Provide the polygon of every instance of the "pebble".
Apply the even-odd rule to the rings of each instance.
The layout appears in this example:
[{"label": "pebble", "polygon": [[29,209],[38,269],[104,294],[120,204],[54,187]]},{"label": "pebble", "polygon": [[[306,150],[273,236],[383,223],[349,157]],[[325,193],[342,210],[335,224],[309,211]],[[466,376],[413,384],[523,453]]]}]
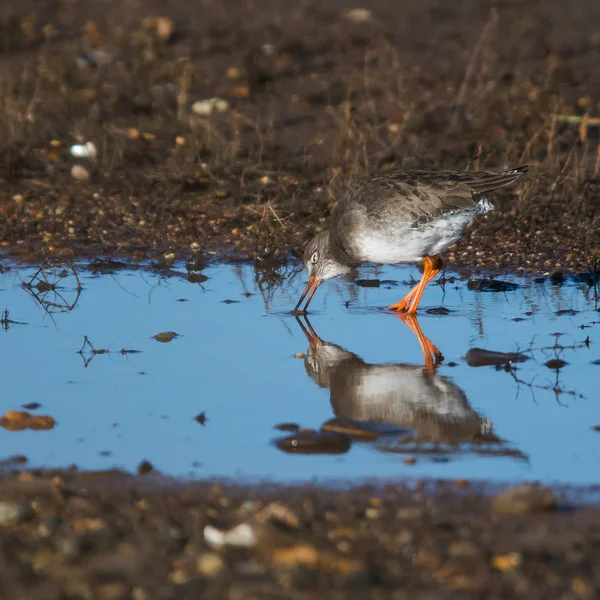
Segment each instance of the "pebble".
[{"label": "pebble", "polygon": [[197,101],[191,107],[194,113],[201,116],[208,116],[215,112],[225,113],[229,108],[229,103],[225,100],[218,98],[212,98],[207,100]]},{"label": "pebble", "polygon": [[545,364],[546,368],[557,370],[562,368],[568,364],[567,362],[561,359],[549,359]]},{"label": "pebble", "polygon": [[492,509],[495,514],[504,515],[522,515],[533,514],[551,510],[556,508],[557,502],[550,488],[541,487],[536,484],[525,484],[507,489],[497,495],[492,502]]},{"label": "pebble", "polygon": [[472,367],[489,366],[499,366],[511,363],[527,361],[529,357],[525,354],[512,352],[501,352],[488,350],[480,348],[470,348],[464,357],[467,364]]},{"label": "pebble", "polygon": [[203,553],[196,559],[196,571],[202,576],[206,578],[213,578],[219,575],[224,570],[225,566],[223,559],[217,553]]},{"label": "pebble", "polygon": [[97,155],[97,151],[95,146],[92,142],[88,142],[84,144],[76,144],[71,146],[70,151],[71,155],[77,158],[88,158],[95,159]]},{"label": "pebble", "polygon": [[351,446],[351,438],[344,434],[323,431],[319,432],[300,431],[289,436],[280,438],[275,441],[276,446],[281,450],[288,453],[309,454],[341,454],[347,452]]},{"label": "pebble", "polygon": [[90,179],[90,174],[88,170],[84,167],[80,165],[74,165],[71,170],[71,175],[75,180],[82,181],[86,181]]},{"label": "pebble", "polygon": [[507,554],[501,555],[497,555],[493,556],[490,562],[491,566],[496,569],[502,571],[512,571],[516,569],[521,565],[522,561],[522,555],[517,552],[512,552]]},{"label": "pebble", "polygon": [[372,21],[372,13],[369,9],[359,8],[354,8],[356,9],[347,10],[344,14],[345,19],[351,22],[358,23],[364,23]]},{"label": "pebble", "polygon": [[220,530],[210,525],[205,526],[204,531],[204,538],[207,543],[215,548],[220,548],[225,546],[242,547],[253,547],[256,543],[256,538],[253,527],[246,523],[242,523],[227,531]]},{"label": "pebble", "polygon": [[280,502],[272,502],[260,511],[256,517],[259,522],[270,521],[284,526],[290,529],[298,529],[300,526],[300,520],[297,514],[287,506]]},{"label": "pebble", "polygon": [[138,466],[138,474],[143,475],[150,473],[154,470],[154,468],[152,464],[148,461],[147,460],[143,460]]},{"label": "pebble", "polygon": [[396,512],[396,519],[404,521],[416,521],[422,519],[425,514],[425,510],[420,507],[412,507],[403,507],[399,508]]},{"label": "pebble", "polygon": [[157,341],[162,343],[166,343],[171,341],[179,335],[174,332],[170,331],[167,332],[163,332],[156,334],[156,335],[152,337]]},{"label": "pebble", "polygon": [[168,18],[164,17],[157,17],[155,23],[156,33],[158,38],[163,41],[167,41],[172,35],[174,30],[174,25],[172,20]]},{"label": "pebble", "polygon": [[31,506],[32,505],[8,501],[0,501],[0,527],[9,527],[17,525],[22,522],[30,520],[35,517],[35,512]]}]

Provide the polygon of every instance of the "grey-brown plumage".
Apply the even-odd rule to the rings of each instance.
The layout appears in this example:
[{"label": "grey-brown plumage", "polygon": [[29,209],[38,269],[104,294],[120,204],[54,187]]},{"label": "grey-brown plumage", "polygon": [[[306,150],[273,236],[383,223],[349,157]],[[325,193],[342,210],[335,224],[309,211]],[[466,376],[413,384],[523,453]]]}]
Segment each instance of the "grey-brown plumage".
[{"label": "grey-brown plumage", "polygon": [[388,264],[410,263],[424,260],[425,268],[421,285],[390,309],[415,312],[424,287],[439,271],[442,264],[438,254],[456,242],[476,215],[486,213],[494,208],[485,195],[496,189],[511,184],[529,169],[525,165],[517,168],[498,172],[407,171],[393,170],[359,179],[349,186],[332,211],[328,229],[311,240],[304,253],[304,263],[309,275],[309,283],[295,310],[310,291],[305,310],[318,285],[325,280],[347,272],[365,262]]}]

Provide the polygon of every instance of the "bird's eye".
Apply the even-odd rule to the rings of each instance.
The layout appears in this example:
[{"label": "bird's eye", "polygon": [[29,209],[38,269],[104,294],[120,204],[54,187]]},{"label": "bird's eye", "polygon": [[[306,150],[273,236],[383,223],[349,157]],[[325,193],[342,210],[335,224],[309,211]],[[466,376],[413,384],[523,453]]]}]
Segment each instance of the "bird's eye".
[{"label": "bird's eye", "polygon": [[316,251],[311,257],[311,262],[312,264],[316,264],[318,260],[318,254]]}]

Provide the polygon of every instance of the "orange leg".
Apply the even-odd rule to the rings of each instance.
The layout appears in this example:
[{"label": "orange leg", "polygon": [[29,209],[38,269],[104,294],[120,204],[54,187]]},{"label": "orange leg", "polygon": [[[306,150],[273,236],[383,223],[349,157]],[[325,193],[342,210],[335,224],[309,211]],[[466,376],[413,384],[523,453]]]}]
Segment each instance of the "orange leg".
[{"label": "orange leg", "polygon": [[403,321],[416,336],[421,347],[424,357],[426,370],[430,370],[437,366],[443,359],[443,356],[437,347],[423,334],[419,324],[417,318],[414,314],[408,313],[409,314],[399,315],[399,316]]},{"label": "orange leg", "polygon": [[437,256],[432,257],[426,256],[423,257],[424,265],[424,269],[422,277],[418,284],[411,290],[406,295],[402,300],[388,307],[389,310],[400,312],[407,312],[412,314],[416,313],[421,297],[426,286],[439,272],[443,265],[443,261]]}]

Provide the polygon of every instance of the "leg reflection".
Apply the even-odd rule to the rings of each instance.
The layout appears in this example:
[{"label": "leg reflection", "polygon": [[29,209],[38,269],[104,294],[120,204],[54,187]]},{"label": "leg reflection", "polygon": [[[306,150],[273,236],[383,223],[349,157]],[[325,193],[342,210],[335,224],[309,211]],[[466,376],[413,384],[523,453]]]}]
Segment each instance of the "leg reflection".
[{"label": "leg reflection", "polygon": [[443,361],[444,357],[437,347],[424,335],[421,329],[416,315],[411,313],[406,313],[404,314],[399,314],[398,316],[416,336],[423,352],[425,363],[425,369],[432,370]]}]

